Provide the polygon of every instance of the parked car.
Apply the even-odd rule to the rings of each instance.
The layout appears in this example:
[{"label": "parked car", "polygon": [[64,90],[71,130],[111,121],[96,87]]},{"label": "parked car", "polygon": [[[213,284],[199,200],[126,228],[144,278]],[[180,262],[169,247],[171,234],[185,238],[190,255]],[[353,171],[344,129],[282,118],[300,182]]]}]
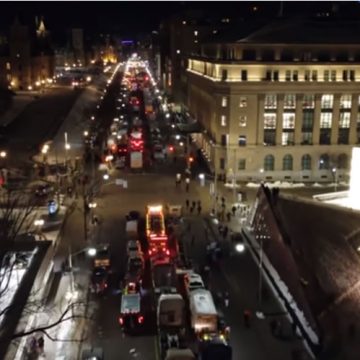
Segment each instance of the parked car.
[{"label": "parked car", "polygon": [[106,290],[108,286],[108,277],[109,275],[107,269],[104,267],[95,267],[93,270],[92,274],[91,279],[92,292],[98,294],[103,294]]},{"label": "parked car", "polygon": [[37,187],[35,190],[35,195],[41,197],[46,196],[54,192],[54,187],[50,184],[42,184],[38,186]]},{"label": "parked car", "polygon": [[141,245],[140,247],[140,242],[136,240],[129,240],[127,243],[127,250],[128,256],[131,253],[137,252],[141,254],[142,254]]}]

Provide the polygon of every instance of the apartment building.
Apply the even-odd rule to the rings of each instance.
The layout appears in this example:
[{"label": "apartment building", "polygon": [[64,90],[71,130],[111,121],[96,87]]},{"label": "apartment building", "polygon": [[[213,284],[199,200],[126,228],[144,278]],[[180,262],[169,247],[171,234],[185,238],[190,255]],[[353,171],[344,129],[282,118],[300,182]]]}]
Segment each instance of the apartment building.
[{"label": "apartment building", "polygon": [[194,137],[213,171],[224,176],[229,180],[235,178],[241,181],[263,180],[302,181],[347,181],[352,147],[360,144],[360,40],[356,35],[360,29],[356,22],[345,21],[341,23],[328,20],[279,19],[246,37],[231,43],[208,42],[202,45],[200,53],[189,58],[187,67],[188,89],[187,105],[190,111],[203,127],[203,131]]}]

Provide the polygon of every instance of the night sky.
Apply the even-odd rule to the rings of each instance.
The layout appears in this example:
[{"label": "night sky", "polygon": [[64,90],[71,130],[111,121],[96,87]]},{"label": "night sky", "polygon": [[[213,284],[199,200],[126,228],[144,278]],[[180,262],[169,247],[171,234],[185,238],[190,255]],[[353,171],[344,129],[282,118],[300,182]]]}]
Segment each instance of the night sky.
[{"label": "night sky", "polygon": [[[173,1],[159,2],[141,1],[123,1],[101,2],[97,1],[91,2],[87,1],[81,2],[63,2],[49,1],[47,2],[0,2],[0,31],[6,32],[17,14],[26,24],[34,23],[35,16],[44,16],[46,26],[51,32],[55,39],[61,39],[61,35],[65,29],[72,27],[81,27],[90,35],[106,32],[116,33],[124,35],[130,35],[142,32],[147,32],[158,29],[161,20],[173,14],[190,9],[199,9],[210,15],[227,15],[240,17],[259,16],[274,16],[279,12],[280,2],[248,2],[242,1],[226,2],[222,1],[214,2],[203,1],[199,2],[185,1],[181,2]],[[330,11],[333,6],[334,2],[305,2],[285,1],[283,3],[285,16],[302,12],[313,14],[319,11]],[[338,3],[339,13],[358,16],[360,9],[360,4],[356,2]],[[252,11],[254,6],[258,7],[256,12]]]}]

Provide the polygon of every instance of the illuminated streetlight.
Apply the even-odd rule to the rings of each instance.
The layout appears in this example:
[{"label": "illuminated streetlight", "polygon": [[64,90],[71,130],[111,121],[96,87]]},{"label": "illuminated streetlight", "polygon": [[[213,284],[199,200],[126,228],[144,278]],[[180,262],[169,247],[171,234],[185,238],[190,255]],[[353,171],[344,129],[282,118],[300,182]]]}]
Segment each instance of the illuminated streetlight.
[{"label": "illuminated streetlight", "polygon": [[7,154],[7,152],[5,151],[1,151],[0,154],[1,159],[2,158],[6,158]]},{"label": "illuminated streetlight", "polygon": [[236,243],[235,249],[237,252],[242,253],[245,251],[245,245],[242,243],[238,243],[237,245]]},{"label": "illuminated streetlight", "polygon": [[43,226],[45,222],[44,219],[38,219],[34,221],[34,225],[38,227],[39,227]]},{"label": "illuminated streetlight", "polygon": [[89,132],[88,131],[84,131],[84,133],[83,133],[86,138],[89,134]]},{"label": "illuminated streetlight", "polygon": [[109,180],[109,173],[108,175],[107,173],[103,175],[103,179],[105,180]]},{"label": "illuminated streetlight", "polygon": [[87,251],[88,255],[92,257],[93,257],[95,256],[97,252],[96,248],[89,248]]},{"label": "illuminated streetlight", "polygon": [[65,148],[66,150],[70,150],[71,146],[68,142],[66,145],[65,143]]},{"label": "illuminated streetlight", "polygon": [[97,207],[97,203],[95,202],[93,203],[89,203],[89,208],[96,208]]}]

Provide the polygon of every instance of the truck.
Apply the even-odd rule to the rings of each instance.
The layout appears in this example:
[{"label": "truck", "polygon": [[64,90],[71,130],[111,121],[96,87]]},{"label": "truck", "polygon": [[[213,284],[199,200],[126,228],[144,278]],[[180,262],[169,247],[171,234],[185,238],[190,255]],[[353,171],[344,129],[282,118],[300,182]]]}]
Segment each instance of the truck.
[{"label": "truck", "polygon": [[215,307],[211,293],[205,289],[197,289],[189,292],[189,299],[191,319],[191,326],[197,336],[201,337],[203,334],[210,333],[216,333],[218,329],[218,316],[217,311]]},{"label": "truck", "polygon": [[101,244],[97,249],[96,255],[95,255],[93,264],[94,268],[103,268],[108,270],[110,267],[110,252],[109,245],[107,244]]},{"label": "truck", "polygon": [[139,151],[132,151],[130,154],[130,168],[133,169],[142,169],[143,165],[143,153]]},{"label": "truck", "polygon": [[155,294],[172,293],[177,293],[177,278],[176,269],[173,263],[159,263],[152,263],[153,286],[154,288]]},{"label": "truck", "polygon": [[144,323],[144,318],[141,312],[141,299],[139,293],[132,294],[123,294],[121,298],[120,314],[119,321],[120,325],[121,325],[125,332],[132,332],[136,330],[140,326]]},{"label": "truck", "polygon": [[208,341],[204,341],[200,343],[199,352],[199,360],[219,360],[217,359],[226,360],[232,360],[232,348],[226,341],[226,340],[221,337],[216,337]]},{"label": "truck", "polygon": [[185,303],[181,295],[177,293],[173,294],[161,294],[158,299],[157,312],[157,322],[159,338],[159,346],[161,354],[163,360],[168,349],[175,348],[179,348],[184,341],[182,338],[184,334],[185,316]]},{"label": "truck", "polygon": [[126,230],[127,240],[138,240],[138,221],[136,220],[128,220],[126,223]]}]

